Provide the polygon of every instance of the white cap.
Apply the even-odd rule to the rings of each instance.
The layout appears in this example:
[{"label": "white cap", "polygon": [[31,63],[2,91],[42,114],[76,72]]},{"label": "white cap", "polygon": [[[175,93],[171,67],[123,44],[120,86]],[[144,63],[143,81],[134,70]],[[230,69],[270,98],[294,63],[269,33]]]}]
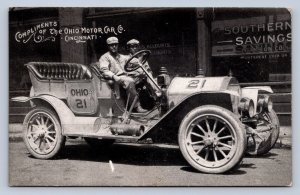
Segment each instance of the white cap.
[{"label": "white cap", "polygon": [[127,44],[128,45],[132,45],[139,44],[139,41],[135,39],[132,39],[128,41]]},{"label": "white cap", "polygon": [[106,41],[106,42],[108,45],[113,44],[118,44],[119,42],[118,43],[118,38],[116,37],[109,37]]}]

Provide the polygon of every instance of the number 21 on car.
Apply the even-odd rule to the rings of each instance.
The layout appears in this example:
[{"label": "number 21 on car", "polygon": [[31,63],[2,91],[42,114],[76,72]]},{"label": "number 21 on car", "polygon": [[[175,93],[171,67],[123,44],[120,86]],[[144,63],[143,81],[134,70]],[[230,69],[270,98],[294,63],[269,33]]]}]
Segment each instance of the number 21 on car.
[{"label": "number 21 on car", "polygon": [[73,112],[83,114],[91,114],[96,112],[96,108],[97,108],[96,104],[97,104],[95,100],[96,100],[95,94],[91,87],[92,86],[85,85],[87,86],[79,86],[81,87],[75,86],[70,86],[68,89],[68,103],[71,108]]}]

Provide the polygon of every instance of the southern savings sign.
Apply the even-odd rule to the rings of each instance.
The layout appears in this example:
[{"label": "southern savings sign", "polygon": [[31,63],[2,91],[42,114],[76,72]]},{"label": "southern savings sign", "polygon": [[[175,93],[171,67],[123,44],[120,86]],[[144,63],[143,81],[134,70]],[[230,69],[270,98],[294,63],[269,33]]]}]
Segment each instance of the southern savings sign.
[{"label": "southern savings sign", "polygon": [[224,56],[256,54],[262,54],[287,53],[291,51],[291,42],[292,38],[291,31],[291,21],[289,15],[277,15],[275,16],[265,16],[231,20],[216,21],[212,23],[212,56]]}]

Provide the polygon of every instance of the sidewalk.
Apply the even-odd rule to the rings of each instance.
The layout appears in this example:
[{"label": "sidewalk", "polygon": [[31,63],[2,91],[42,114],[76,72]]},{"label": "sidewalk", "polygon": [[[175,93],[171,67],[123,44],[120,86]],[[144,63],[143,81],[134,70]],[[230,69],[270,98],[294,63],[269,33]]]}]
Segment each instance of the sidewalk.
[{"label": "sidewalk", "polygon": [[277,148],[285,147],[287,148],[291,148],[292,146],[292,130],[291,126],[283,126],[280,128],[280,132],[279,137],[275,146]]},{"label": "sidewalk", "polygon": [[[292,133],[291,126],[282,126],[280,130],[280,134],[276,144],[275,147],[278,148],[291,148],[292,146]],[[9,141],[14,141],[16,142],[23,141],[22,135],[23,137],[22,131],[23,125],[19,123],[12,123],[14,124],[9,124]]]}]

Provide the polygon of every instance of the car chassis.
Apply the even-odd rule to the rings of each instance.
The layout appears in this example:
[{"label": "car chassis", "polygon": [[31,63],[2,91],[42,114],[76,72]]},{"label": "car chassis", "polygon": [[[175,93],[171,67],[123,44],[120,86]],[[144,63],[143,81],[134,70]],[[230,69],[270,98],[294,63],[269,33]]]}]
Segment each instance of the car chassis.
[{"label": "car chassis", "polygon": [[[230,76],[218,77],[206,77],[202,76],[190,77],[174,77],[170,83],[170,78],[165,68],[162,68],[156,80],[142,67],[151,53],[147,50],[142,50],[131,57],[125,65],[125,71],[131,72],[139,68],[143,70],[149,82],[153,82],[162,95],[157,97],[147,86],[144,78],[137,82],[137,89],[140,97],[135,97],[134,102],[145,94],[149,98],[141,105],[145,107],[150,106],[147,113],[133,113],[133,105],[128,104],[129,97],[124,96],[124,92],[120,85],[104,77],[97,66],[88,67],[84,65],[73,63],[51,62],[31,62],[24,65],[28,68],[32,86],[29,97],[18,97],[12,98],[13,101],[24,102],[30,101],[33,108],[26,116],[24,120],[24,141],[30,153],[35,157],[41,159],[49,159],[58,155],[65,143],[66,137],[82,137],[94,147],[103,147],[112,143],[116,140],[124,140],[132,142],[140,142],[151,138],[152,142],[174,143],[178,144],[181,152],[188,163],[197,170],[206,173],[223,173],[238,166],[245,153],[252,155],[261,155],[266,153],[274,146],[279,134],[279,121],[272,107],[272,102],[266,93],[272,93],[272,89],[266,86],[241,88],[235,78]],[[143,56],[138,64],[130,64],[131,60],[138,56]]]}]

